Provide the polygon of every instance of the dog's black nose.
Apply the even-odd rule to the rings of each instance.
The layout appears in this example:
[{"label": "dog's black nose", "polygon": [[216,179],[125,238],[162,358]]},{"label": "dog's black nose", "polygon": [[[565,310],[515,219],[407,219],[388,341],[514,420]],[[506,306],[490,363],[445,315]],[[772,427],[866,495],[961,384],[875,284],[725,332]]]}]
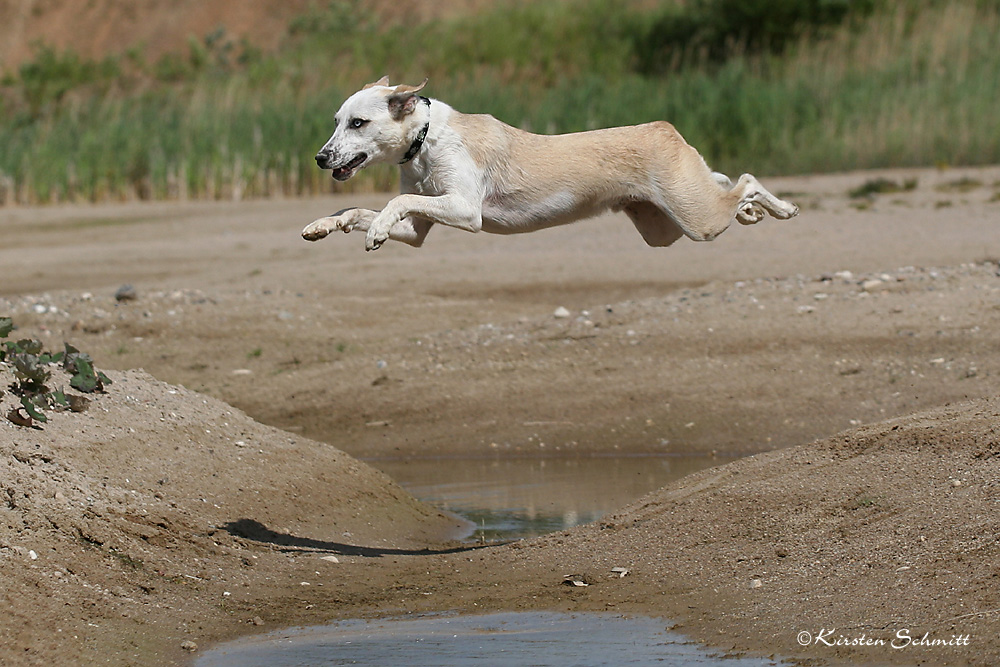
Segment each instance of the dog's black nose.
[{"label": "dog's black nose", "polygon": [[326,168],[328,157],[325,153],[320,152],[314,157],[317,163],[320,168]]}]

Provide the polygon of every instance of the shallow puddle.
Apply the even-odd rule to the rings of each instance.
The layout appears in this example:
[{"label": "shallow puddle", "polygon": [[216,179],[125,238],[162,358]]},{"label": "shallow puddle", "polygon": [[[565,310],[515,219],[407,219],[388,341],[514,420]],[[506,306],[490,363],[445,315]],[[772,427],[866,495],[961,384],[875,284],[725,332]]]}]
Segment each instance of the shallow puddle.
[{"label": "shallow puddle", "polygon": [[433,615],[407,619],[351,620],[328,625],[281,630],[224,644],[203,653],[195,663],[199,667],[302,667],[316,665],[406,665],[410,667],[467,667],[471,665],[561,667],[584,665],[588,667],[661,664],[679,666],[754,667],[779,664],[771,660],[756,658],[725,658],[664,629],[664,621],[647,618],[626,618],[609,614],[572,614],[539,612],[515,612],[477,616]]},{"label": "shallow puddle", "polygon": [[629,456],[562,459],[489,459],[377,460],[367,462],[382,470],[419,499],[468,519],[474,526],[471,539],[512,539],[535,536],[591,522],[617,510],[674,480],[705,468],[723,464],[729,460],[708,456]]},{"label": "shallow puddle", "polygon": [[[665,629],[665,621],[643,617],[633,618],[597,613],[512,612],[477,616],[438,614],[379,620],[348,620],[327,625],[280,630],[227,643],[202,653],[195,664],[200,667],[270,667],[326,665],[406,665],[410,667],[531,666],[546,667],[648,665],[751,667],[780,664],[768,659],[724,657]],[[471,539],[513,539],[543,534],[596,520],[685,475],[727,462],[710,456],[613,457],[609,458],[487,460],[483,459],[369,460],[418,498],[470,520]]]}]

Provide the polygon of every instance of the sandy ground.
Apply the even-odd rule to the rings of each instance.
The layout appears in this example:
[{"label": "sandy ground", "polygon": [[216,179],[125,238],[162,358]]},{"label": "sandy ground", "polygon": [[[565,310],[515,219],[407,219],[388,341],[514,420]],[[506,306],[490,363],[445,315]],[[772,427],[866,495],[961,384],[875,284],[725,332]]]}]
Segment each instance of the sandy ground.
[{"label": "sandy ground", "polygon": [[[682,241],[668,249],[648,249],[622,215],[519,237],[495,237],[436,228],[422,250],[393,245],[365,254],[360,234],[305,243],[297,233],[311,219],[351,204],[379,205],[385,196],[240,203],[157,204],[0,210],[0,313],[14,316],[18,337],[35,337],[58,349],[65,340],[90,353],[115,382],[83,414],[53,413],[39,431],[0,422],[0,572],[7,615],[0,624],[0,663],[172,664],[191,660],[182,643],[206,644],[239,634],[335,618],[446,609],[594,609],[662,616],[693,636],[723,649],[831,661],[985,665],[1000,662],[999,507],[1000,496],[1000,266],[1000,168],[766,179],[766,185],[801,204],[800,218],[731,229],[710,245]],[[710,452],[755,455],[686,478],[593,525],[538,539],[480,548],[446,541],[458,522],[415,501],[384,476],[351,457],[548,456]],[[799,632],[850,645],[863,638],[890,641],[903,631],[952,646],[799,646]],[[919,180],[915,190],[851,200],[846,191],[878,175]],[[113,293],[127,282],[138,298],[118,303]],[[565,574],[577,574],[591,586],[563,586]],[[11,370],[0,365],[0,388],[13,383]],[[0,399],[4,415],[16,402],[8,390]],[[631,570],[625,579],[607,577],[615,565]]]}]

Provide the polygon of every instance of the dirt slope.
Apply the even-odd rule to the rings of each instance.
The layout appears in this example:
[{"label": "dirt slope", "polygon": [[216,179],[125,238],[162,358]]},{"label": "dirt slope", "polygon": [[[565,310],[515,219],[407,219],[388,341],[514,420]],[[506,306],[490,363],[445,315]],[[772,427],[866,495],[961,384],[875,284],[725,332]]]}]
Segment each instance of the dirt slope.
[{"label": "dirt slope", "polygon": [[[237,40],[244,36],[258,47],[268,50],[277,48],[285,36],[288,23],[311,6],[324,4],[310,0],[210,0],[180,0],[169,2],[145,0],[9,0],[0,4],[0,68],[13,68],[31,56],[33,43],[42,42],[60,49],[71,49],[84,57],[97,58],[110,54],[119,55],[135,45],[141,47],[148,62],[153,62],[166,52],[187,52],[188,37],[200,38],[223,26],[228,36]],[[365,3],[388,22],[412,18],[427,19],[473,9],[489,4],[492,0],[449,0],[442,2],[430,2],[426,0],[375,0]]]},{"label": "dirt slope", "polygon": [[[255,568],[259,560],[299,547],[325,548],[371,554],[417,547],[441,540],[460,524],[418,503],[383,475],[332,447],[257,424],[238,411],[214,399],[156,381],[142,370],[111,374],[114,383],[81,414],[49,412],[49,422],[37,428],[17,427],[4,418],[18,401],[9,391],[0,400],[0,603],[6,611],[0,626],[0,664],[87,664],[107,654],[120,664],[166,664],[181,657],[180,643],[253,618],[258,600],[289,585],[286,572]],[[7,388],[15,381],[11,369],[0,363],[0,387]],[[57,370],[52,386],[68,386],[68,376]],[[249,539],[268,543],[264,549],[247,549]]]}]

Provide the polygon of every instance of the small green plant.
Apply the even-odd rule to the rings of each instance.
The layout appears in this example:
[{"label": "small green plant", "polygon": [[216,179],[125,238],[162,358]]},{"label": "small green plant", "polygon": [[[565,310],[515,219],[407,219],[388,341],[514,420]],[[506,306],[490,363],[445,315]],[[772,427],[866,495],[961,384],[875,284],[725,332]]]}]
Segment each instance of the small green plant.
[{"label": "small green plant", "polygon": [[136,571],[144,569],[144,564],[142,560],[134,558],[120,549],[114,548],[110,548],[109,553],[118,560],[125,569]]},{"label": "small green plant", "polygon": [[866,509],[880,506],[884,500],[884,496],[871,494],[862,492],[856,495],[847,505],[847,509],[852,510]]},{"label": "small green plant", "polygon": [[979,188],[984,184],[978,179],[968,177],[964,177],[959,179],[938,185],[934,188],[940,192],[949,192],[966,193]]},{"label": "small green plant", "polygon": [[[102,372],[95,370],[92,358],[71,345],[64,343],[64,350],[56,353],[46,352],[42,343],[35,339],[21,339],[16,341],[4,340],[0,348],[0,362],[7,362],[13,369],[15,381],[8,389],[19,398],[20,406],[12,409],[6,415],[7,420],[19,426],[33,427],[35,422],[47,423],[46,409],[67,410],[78,413],[85,410],[89,402],[85,397],[66,394],[63,389],[54,389],[49,386],[52,376],[52,365],[61,364],[63,369],[71,375],[70,387],[84,394],[104,391],[105,385],[111,384],[111,380]],[[0,339],[6,339],[15,328],[10,317],[0,317]]]},{"label": "small green plant", "polygon": [[882,177],[866,180],[863,184],[849,191],[849,196],[852,198],[868,197],[875,194],[881,194],[906,192],[915,190],[918,184],[918,180],[914,178],[907,179],[901,184],[896,181]]},{"label": "small green plant", "polygon": [[877,502],[876,499],[868,497],[864,497],[862,498],[858,498],[855,502],[855,508],[865,508],[874,506]]}]

